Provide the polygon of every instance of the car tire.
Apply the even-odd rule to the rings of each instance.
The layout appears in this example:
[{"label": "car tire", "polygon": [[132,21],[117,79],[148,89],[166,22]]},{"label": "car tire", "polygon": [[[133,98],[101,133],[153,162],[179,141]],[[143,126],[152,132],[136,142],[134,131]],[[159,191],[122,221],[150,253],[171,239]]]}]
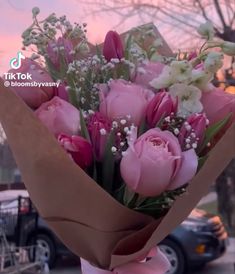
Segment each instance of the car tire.
[{"label": "car tire", "polygon": [[[34,235],[29,239],[28,244],[29,245],[35,245],[35,241],[36,241],[36,245],[41,247],[43,248],[39,255],[36,251],[36,259],[40,256],[44,255],[42,256],[47,259],[46,260],[50,268],[52,268],[55,266],[56,258],[56,250],[55,245],[52,239],[48,235],[40,233],[41,234]],[[33,250],[32,248],[29,252],[29,258],[32,262],[33,260]],[[36,240],[35,238],[36,236]]]},{"label": "car tire", "polygon": [[160,250],[164,253],[170,262],[172,267],[171,268],[166,274],[184,274],[186,271],[187,267],[185,257],[182,250],[178,244],[174,241],[170,239],[164,239],[159,245]]}]

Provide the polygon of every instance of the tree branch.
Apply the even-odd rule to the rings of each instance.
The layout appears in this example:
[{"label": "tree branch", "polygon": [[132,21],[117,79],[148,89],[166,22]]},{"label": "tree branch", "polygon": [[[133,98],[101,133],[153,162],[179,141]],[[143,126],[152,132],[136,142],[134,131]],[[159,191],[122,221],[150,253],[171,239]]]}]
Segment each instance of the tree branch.
[{"label": "tree branch", "polygon": [[218,0],[214,0],[215,8],[218,14],[223,26],[224,30],[227,28],[227,27],[223,14],[219,3]]}]

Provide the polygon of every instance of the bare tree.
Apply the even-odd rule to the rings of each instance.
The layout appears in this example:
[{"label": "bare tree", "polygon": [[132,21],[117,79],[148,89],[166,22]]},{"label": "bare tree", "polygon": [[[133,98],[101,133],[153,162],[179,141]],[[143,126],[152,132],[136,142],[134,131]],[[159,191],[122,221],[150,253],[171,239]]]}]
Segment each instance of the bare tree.
[{"label": "bare tree", "polygon": [[[89,7],[90,14],[109,13],[115,13],[121,18],[120,22],[122,23],[134,17],[139,17],[142,22],[151,21],[164,23],[168,28],[168,32],[177,33],[177,42],[179,42],[179,36],[182,40],[183,44],[192,44],[192,37],[197,38],[195,30],[199,25],[209,19],[214,24],[217,37],[229,41],[235,42],[235,0],[194,0],[190,1],[186,0],[89,0],[84,2],[84,4]],[[183,35],[179,35],[180,30]]]}]

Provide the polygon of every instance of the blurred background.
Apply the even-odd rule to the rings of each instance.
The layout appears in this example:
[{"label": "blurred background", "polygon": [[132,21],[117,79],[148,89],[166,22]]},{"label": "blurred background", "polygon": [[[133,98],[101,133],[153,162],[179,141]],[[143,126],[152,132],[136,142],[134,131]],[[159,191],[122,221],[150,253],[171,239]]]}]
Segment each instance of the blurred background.
[{"label": "blurred background", "polygon": [[[0,0],[0,75],[9,70],[9,60],[14,57],[21,48],[21,34],[31,23],[31,11],[34,6],[40,7],[42,19],[53,12],[60,16],[66,14],[71,22],[83,22],[88,24],[88,38],[93,44],[102,42],[107,31],[114,29],[120,33],[138,25],[153,21],[173,51],[192,51],[200,46],[202,42],[196,32],[196,28],[207,20],[211,20],[215,27],[217,37],[228,41],[235,42],[235,2],[231,0],[115,0],[53,0],[49,1],[39,0]],[[235,250],[235,161],[234,159],[213,185],[208,195],[203,198],[198,205],[199,210],[194,211],[189,218],[161,243],[162,248],[172,263],[172,268],[170,274],[194,273],[203,274],[217,274],[221,273],[228,274],[234,273]],[[43,247],[45,259],[53,269],[51,273],[79,273],[79,260],[70,254],[49,229],[34,209],[22,182],[20,173],[15,163],[3,131],[0,127],[0,228],[0,238],[3,230],[9,231],[6,240],[30,246],[39,245]],[[235,93],[235,60],[231,58],[226,58],[224,67],[218,74],[214,83],[225,88],[226,92]],[[186,240],[181,240],[183,235]]]}]

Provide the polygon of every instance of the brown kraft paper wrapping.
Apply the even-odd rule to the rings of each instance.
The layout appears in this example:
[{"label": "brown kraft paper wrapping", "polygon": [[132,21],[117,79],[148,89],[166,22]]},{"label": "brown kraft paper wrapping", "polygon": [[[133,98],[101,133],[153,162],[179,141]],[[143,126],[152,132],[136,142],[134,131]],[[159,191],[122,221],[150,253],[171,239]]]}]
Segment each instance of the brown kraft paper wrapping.
[{"label": "brown kraft paper wrapping", "polygon": [[[203,195],[206,194],[211,184],[235,155],[235,124],[232,125],[211,152],[208,159],[200,171],[190,183],[186,193],[178,198],[166,216],[160,220],[155,220],[148,216],[133,211],[120,204],[101,188],[82,170],[71,160],[52,135],[41,122],[37,119],[32,111],[9,88],[5,88],[1,79],[0,81],[0,121],[3,127],[26,186],[31,198],[41,215],[66,246],[79,256],[102,268],[112,268],[133,260],[144,255],[165,237],[188,216]],[[165,49],[170,54],[169,46]]]}]

